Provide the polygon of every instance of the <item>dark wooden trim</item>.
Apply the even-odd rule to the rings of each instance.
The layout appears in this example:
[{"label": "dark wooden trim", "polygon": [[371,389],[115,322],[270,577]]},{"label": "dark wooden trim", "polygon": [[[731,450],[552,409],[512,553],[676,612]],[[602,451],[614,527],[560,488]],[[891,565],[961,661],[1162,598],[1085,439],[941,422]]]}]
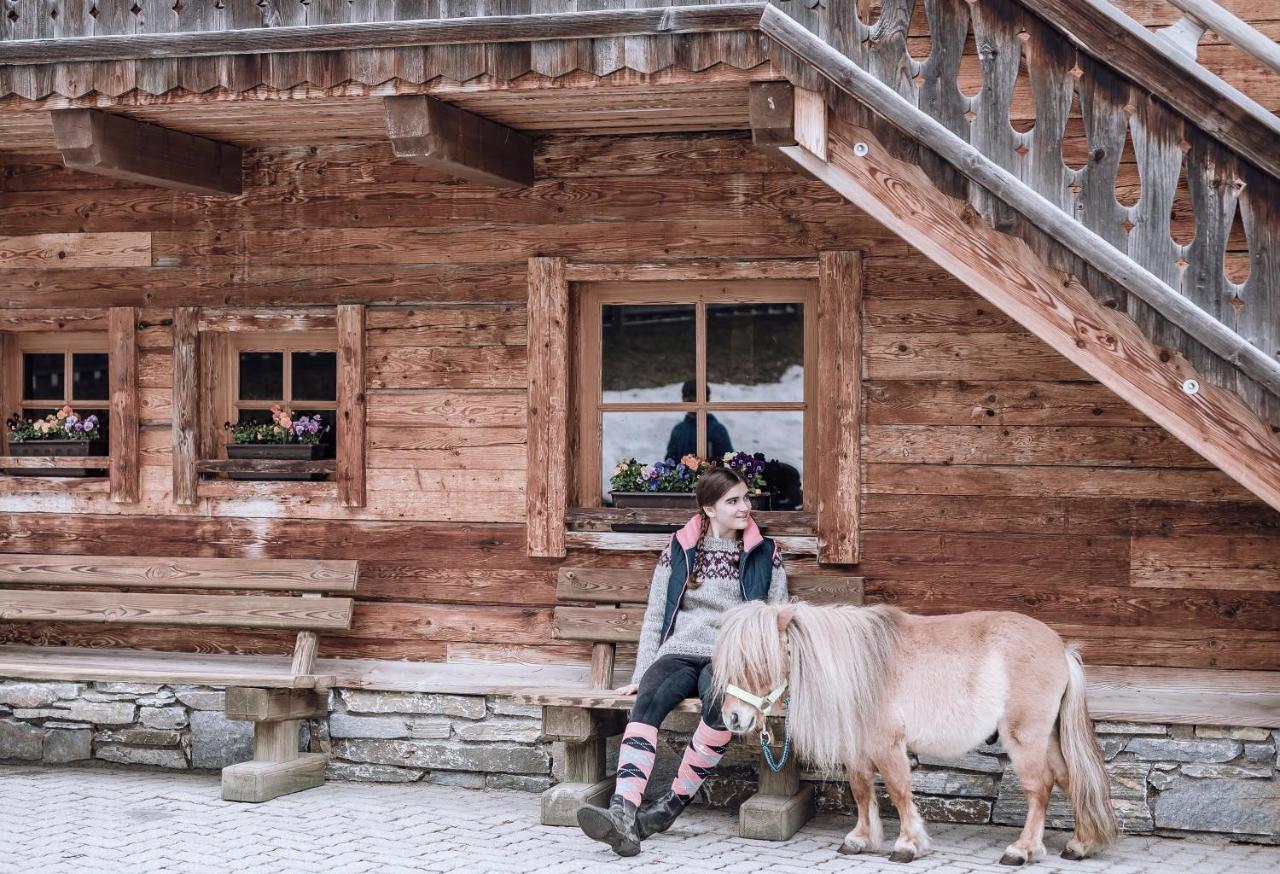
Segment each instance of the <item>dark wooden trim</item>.
[{"label": "dark wooden trim", "polygon": [[138,353],[136,339],[138,309],[131,307],[111,307],[108,312],[110,407],[109,454],[110,500],[115,503],[137,503],[140,495],[140,453],[138,376]]},{"label": "dark wooden trim", "polygon": [[92,109],[59,109],[50,112],[55,142],[67,167],[88,173],[149,184],[165,188],[209,195],[238,195],[242,192],[241,169],[242,152],[239,147],[130,118],[123,115]]},{"label": "dark wooden trim", "polygon": [[384,98],[388,137],[395,155],[475,183],[506,188],[530,186],[534,179],[533,140],[530,136],[429,95],[401,95]]},{"label": "dark wooden trim", "polygon": [[336,426],[340,431],[336,469],[339,503],[345,507],[364,507],[367,501],[366,482],[367,441],[366,437],[367,403],[365,375],[366,351],[366,307],[362,304],[342,304],[337,307],[337,339],[338,381]]},{"label": "dark wooden trim", "polygon": [[196,504],[198,479],[196,464],[198,455],[199,395],[199,307],[175,307],[172,332],[173,342],[172,407],[171,420],[172,444],[172,499],[175,504],[187,506]]},{"label": "dark wooden trim", "polygon": [[294,460],[247,459],[203,459],[195,461],[196,472],[205,473],[328,473],[335,471],[337,464],[335,459],[327,459],[307,461]]},{"label": "dark wooden trim", "polygon": [[761,17],[761,31],[814,68],[835,85],[917,141],[929,147],[968,178],[1006,203],[1087,263],[1128,290],[1168,320],[1276,395],[1280,395],[1280,363],[1159,279],[990,159],[843,55],[783,13],[771,7]]},{"label": "dark wooden trim", "polygon": [[750,30],[755,28],[766,5],[762,3],[586,11],[532,15],[512,15],[299,26],[222,31],[14,40],[0,42],[0,65],[24,65],[241,54],[324,51],[493,42],[511,42]]}]

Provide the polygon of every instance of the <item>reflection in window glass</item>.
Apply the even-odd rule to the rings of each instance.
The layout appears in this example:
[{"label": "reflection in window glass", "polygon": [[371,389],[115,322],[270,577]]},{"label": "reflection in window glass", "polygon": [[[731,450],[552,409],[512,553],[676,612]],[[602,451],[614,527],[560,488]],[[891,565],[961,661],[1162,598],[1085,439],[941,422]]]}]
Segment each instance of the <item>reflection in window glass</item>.
[{"label": "reflection in window glass", "polygon": [[239,399],[246,400],[279,401],[284,395],[283,352],[243,352],[239,352]]},{"label": "reflection in window glass", "polygon": [[293,400],[336,401],[336,352],[306,351],[308,352],[292,352],[292,396]]},{"label": "reflection in window glass", "polygon": [[677,412],[604,412],[603,417],[603,434],[601,464],[602,472],[602,498],[608,499],[609,481],[616,463],[623,458],[632,457],[645,464],[664,459],[673,434],[685,420],[684,413]]},{"label": "reflection in window glass", "polygon": [[803,413],[799,411],[723,411],[715,413],[734,440],[735,450],[750,454],[763,453],[767,461],[765,476],[776,497],[775,509],[800,509],[802,497],[803,447]]},{"label": "reflection in window glass", "polygon": [[65,395],[65,355],[61,353],[24,353],[23,358],[23,385],[22,396],[24,400],[56,400],[61,402]]},{"label": "reflection in window glass", "polygon": [[104,400],[109,398],[110,394],[108,372],[108,355],[104,353],[72,353],[72,400]]},{"label": "reflection in window glass", "polygon": [[732,305],[711,305],[707,307],[707,374],[711,399],[720,402],[747,401],[803,401],[803,305],[798,303],[759,303]]},{"label": "reflection in window glass", "polygon": [[666,305],[607,305],[602,307],[602,384],[605,402],[681,402],[681,385],[695,377],[695,345],[696,307],[691,304]]}]

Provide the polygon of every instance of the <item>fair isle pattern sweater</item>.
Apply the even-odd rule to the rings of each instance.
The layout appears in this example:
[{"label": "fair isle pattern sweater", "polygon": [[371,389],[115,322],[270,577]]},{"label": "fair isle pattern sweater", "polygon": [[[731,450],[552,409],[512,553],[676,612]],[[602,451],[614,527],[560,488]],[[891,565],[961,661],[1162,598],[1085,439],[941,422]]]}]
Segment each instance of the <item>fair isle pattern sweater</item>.
[{"label": "fair isle pattern sweater", "polygon": [[[707,534],[700,547],[705,553],[702,570],[697,579],[700,585],[686,589],[669,638],[659,646],[661,628],[672,567],[670,545],[665,548],[654,571],[647,606],[643,619],[636,663],[631,682],[638,683],[646,671],[657,658],[671,654],[711,658],[720,615],[726,610],[742,602],[738,563],[738,542],[736,538],[718,538]],[[786,573],[779,556],[775,553],[767,601],[771,603],[785,602],[788,597]]]}]

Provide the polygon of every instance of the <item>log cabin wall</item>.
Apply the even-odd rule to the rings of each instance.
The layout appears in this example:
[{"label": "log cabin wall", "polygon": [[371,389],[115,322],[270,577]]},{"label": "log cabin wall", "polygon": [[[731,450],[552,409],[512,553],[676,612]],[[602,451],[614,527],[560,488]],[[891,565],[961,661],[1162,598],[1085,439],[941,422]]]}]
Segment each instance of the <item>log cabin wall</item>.
[{"label": "log cabin wall", "polygon": [[[583,261],[650,261],[705,257],[813,258],[820,249],[863,249],[866,255],[863,550],[868,599],[927,612],[999,607],[1030,612],[1085,642],[1085,657],[1099,663],[1280,669],[1280,515],[1259,502],[822,186],[784,171],[753,150],[743,133],[697,135],[546,138],[537,147],[537,184],[528,190],[496,191],[450,182],[392,156],[386,143],[262,149],[247,153],[244,195],[223,201],[111,182],[61,169],[56,157],[28,156],[6,168],[0,215],[6,261],[0,308],[140,306],[141,494],[137,504],[112,503],[103,484],[0,478],[0,551],[349,558],[363,563],[355,622],[351,634],[322,640],[324,655],[419,660],[581,661],[590,648],[551,640],[556,562],[529,558],[525,550],[526,258],[539,253]],[[331,484],[203,483],[195,506],[173,505],[170,420],[173,306],[209,306],[224,314],[337,303],[367,303],[368,497],[364,508],[340,507]],[[61,627],[0,625],[2,640],[286,653],[289,640],[269,633]],[[650,567],[653,555],[571,551],[565,563]],[[794,557],[792,569],[814,571],[814,560]]]}]

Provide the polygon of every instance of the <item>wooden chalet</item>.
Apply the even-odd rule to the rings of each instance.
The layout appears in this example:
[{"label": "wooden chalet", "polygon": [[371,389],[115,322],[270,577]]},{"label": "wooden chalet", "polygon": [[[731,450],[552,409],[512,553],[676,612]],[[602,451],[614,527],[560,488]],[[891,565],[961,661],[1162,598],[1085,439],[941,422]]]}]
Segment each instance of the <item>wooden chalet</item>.
[{"label": "wooden chalet", "polygon": [[[660,460],[686,416],[697,451],[714,450],[717,426],[741,449],[780,458],[797,478],[789,507],[758,512],[798,578],[913,611],[1019,610],[1083,643],[1096,716],[1157,722],[1280,728],[1280,314],[1280,13],[1268,2],[1189,0],[784,0],[772,2],[308,0],[5,0],[0,33],[0,412],[41,414],[67,403],[106,419],[109,456],[34,458],[0,442],[0,678],[110,680],[146,677],[246,687],[334,687],[488,692],[538,686],[603,686],[628,655],[640,609],[608,586],[651,567],[669,525],[689,511],[612,508],[604,484],[619,455]],[[262,419],[275,402],[333,423],[331,457],[268,461],[228,457],[226,422]],[[319,705],[236,698],[243,720],[257,707],[303,719]]]}]

